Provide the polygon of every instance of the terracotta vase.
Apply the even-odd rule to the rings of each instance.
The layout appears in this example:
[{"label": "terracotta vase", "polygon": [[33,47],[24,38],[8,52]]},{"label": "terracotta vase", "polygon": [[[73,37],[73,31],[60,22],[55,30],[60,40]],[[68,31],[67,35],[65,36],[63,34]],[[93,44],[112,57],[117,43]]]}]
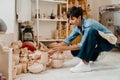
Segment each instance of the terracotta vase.
[{"label": "terracotta vase", "polygon": [[43,64],[47,64],[48,62],[48,54],[45,52],[41,52],[41,56],[40,63]]}]

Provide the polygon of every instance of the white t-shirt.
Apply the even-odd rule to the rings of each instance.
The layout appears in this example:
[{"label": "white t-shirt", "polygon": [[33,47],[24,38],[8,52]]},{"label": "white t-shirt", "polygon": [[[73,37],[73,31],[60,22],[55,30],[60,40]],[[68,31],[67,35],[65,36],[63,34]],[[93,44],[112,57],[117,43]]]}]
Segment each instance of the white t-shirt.
[{"label": "white t-shirt", "polygon": [[116,44],[117,40],[117,37],[114,35],[110,33],[111,34],[106,34],[100,31],[97,32],[100,34],[101,38],[102,37],[108,41],[108,42],[112,44]]}]

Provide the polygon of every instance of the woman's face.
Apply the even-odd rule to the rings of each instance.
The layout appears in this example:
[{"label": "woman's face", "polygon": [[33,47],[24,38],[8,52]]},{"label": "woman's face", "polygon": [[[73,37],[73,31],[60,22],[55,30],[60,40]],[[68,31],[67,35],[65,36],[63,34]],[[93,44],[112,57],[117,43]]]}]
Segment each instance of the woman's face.
[{"label": "woman's face", "polygon": [[70,24],[76,26],[81,26],[81,16],[77,17],[79,18],[73,17],[72,16],[69,20]]}]

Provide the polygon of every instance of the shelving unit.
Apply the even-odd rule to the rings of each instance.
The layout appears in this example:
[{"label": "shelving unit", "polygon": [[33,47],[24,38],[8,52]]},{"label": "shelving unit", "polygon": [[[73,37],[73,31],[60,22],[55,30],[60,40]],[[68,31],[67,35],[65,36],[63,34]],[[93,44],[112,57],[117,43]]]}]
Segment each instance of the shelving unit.
[{"label": "shelving unit", "polygon": [[39,0],[42,1],[50,2],[59,3],[66,3],[67,5],[67,0]]},{"label": "shelving unit", "polygon": [[[67,25],[68,21],[67,18],[63,18],[63,14],[67,12],[68,8],[67,9],[68,3],[68,1],[66,0],[31,0],[32,2],[32,19],[33,19],[35,23],[35,27],[33,28],[35,28],[34,32],[35,30],[35,35],[37,38],[38,43],[39,41],[44,42],[48,42],[61,41],[66,37],[62,37],[62,30],[61,32],[62,28],[62,23],[65,23],[66,29],[65,34],[63,35],[67,36],[68,34],[68,23]],[[53,13],[55,17],[55,19],[51,19],[50,16],[52,12],[53,12]]]},{"label": "shelving unit", "polygon": [[[34,20],[35,24],[35,35],[37,38],[38,43],[39,41],[44,42],[51,42],[58,41],[58,42],[63,40],[71,31],[70,29],[71,27],[68,22],[67,18],[65,19],[62,18],[62,14],[65,12],[66,13],[69,9],[70,7],[75,6],[81,6],[83,8],[84,12],[84,17],[88,17],[88,11],[87,4],[87,0],[32,0],[32,19]],[[73,41],[73,45],[74,44],[78,43],[81,39],[81,37],[80,35],[78,39],[77,37],[77,39]],[[51,16],[52,10],[55,15],[55,19],[50,19],[50,14]],[[64,23],[64,28],[66,29],[62,30],[63,29],[63,25]],[[55,33],[54,33],[55,31],[57,32]],[[59,24],[59,29],[58,27]],[[55,30],[59,30],[57,31]],[[55,37],[56,36],[58,37]]]}]

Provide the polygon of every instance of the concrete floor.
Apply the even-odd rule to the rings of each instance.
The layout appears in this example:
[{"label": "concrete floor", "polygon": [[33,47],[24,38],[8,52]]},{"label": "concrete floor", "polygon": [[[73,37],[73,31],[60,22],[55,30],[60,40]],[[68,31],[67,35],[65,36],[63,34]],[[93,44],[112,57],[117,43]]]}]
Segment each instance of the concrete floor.
[{"label": "concrete floor", "polygon": [[114,51],[106,52],[102,53],[106,55],[104,56],[99,57],[97,62],[95,64],[91,64],[92,71],[90,72],[74,73],[70,72],[69,69],[74,66],[78,63],[80,59],[76,58],[74,58],[71,60],[65,61],[64,66],[63,68],[57,69],[53,69],[47,70],[39,74],[32,74],[30,73],[24,74],[17,76],[18,77],[14,80],[69,80],[67,79],[72,80],[120,80],[120,51],[112,50]]}]

